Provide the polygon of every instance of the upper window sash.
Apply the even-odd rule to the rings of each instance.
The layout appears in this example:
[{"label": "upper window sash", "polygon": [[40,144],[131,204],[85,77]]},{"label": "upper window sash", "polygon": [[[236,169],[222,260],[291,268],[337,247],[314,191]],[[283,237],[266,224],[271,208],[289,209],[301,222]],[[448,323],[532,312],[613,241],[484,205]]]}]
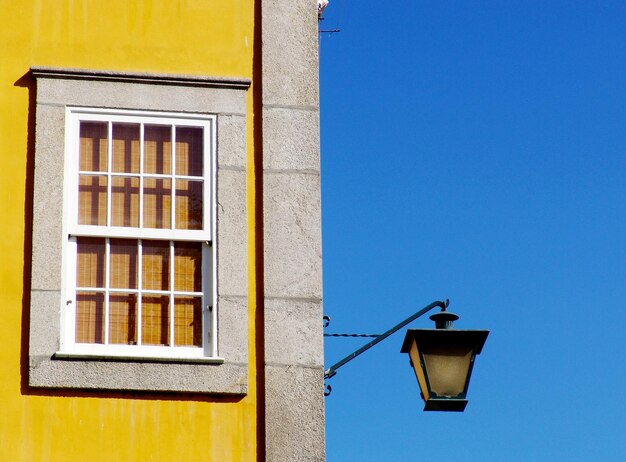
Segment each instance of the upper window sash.
[{"label": "upper window sash", "polygon": [[[66,195],[68,200],[68,214],[67,230],[70,235],[105,236],[116,237],[132,237],[152,239],[203,240],[212,241],[213,205],[215,160],[216,135],[215,130],[216,116],[211,115],[163,113],[68,107],[67,111],[66,144],[68,150],[66,170],[68,174]],[[202,172],[195,172],[191,175],[176,171],[176,161],[172,156],[170,170],[167,174],[144,171],[144,145],[145,127],[152,126],[173,126],[171,144],[175,150],[177,129],[201,128],[203,132],[202,159]],[[169,181],[172,195],[170,207],[171,219],[168,227],[151,227],[145,225],[143,205],[144,193],[139,194],[138,215],[138,223],[126,226],[114,223],[111,217],[111,183],[123,181],[121,179],[130,180],[140,191],[144,191],[144,182]],[[80,122],[98,122],[107,124],[107,138],[106,169],[99,171],[95,169],[80,169]],[[112,152],[113,148],[112,129],[113,124],[132,124],[140,126],[139,165],[135,172],[124,172],[114,171]],[[79,224],[79,177],[86,179],[99,176],[105,180],[107,191],[106,222],[96,224]],[[175,180],[179,185],[184,182],[202,184],[202,223],[197,229],[177,229],[175,212],[176,198]]]}]

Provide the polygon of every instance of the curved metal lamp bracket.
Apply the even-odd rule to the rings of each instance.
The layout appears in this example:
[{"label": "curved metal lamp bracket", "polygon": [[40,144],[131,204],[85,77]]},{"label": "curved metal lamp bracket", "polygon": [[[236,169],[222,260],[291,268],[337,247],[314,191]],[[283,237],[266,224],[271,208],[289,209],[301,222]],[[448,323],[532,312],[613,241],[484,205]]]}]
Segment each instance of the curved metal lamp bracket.
[{"label": "curved metal lamp bracket", "polygon": [[[336,374],[338,369],[358,356],[368,350],[405,326],[438,306],[443,311],[445,311],[449,305],[449,300],[447,299],[444,301],[435,301],[407,318],[382,334],[378,335],[371,341],[362,347],[351,353],[324,371],[324,380],[330,379]],[[328,397],[333,389],[329,385],[325,385],[325,390],[324,395]],[[328,326],[330,318],[324,315],[324,327]],[[343,337],[345,334],[341,334]]]}]

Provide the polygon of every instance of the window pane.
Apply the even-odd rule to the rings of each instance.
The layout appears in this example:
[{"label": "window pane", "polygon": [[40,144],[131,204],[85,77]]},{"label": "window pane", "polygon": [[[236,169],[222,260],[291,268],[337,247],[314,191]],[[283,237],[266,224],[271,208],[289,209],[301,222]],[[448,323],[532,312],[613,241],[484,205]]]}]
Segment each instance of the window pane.
[{"label": "window pane", "polygon": [[109,286],[112,288],[137,289],[137,271],[138,255],[137,240],[110,239],[110,265],[109,274],[110,282]]},{"label": "window pane", "polygon": [[84,121],[80,123],[79,163],[79,169],[82,171],[107,171],[107,122],[88,122]]},{"label": "window pane", "polygon": [[88,292],[78,292],[76,299],[76,312],[75,341],[78,343],[103,343],[104,298],[104,293]]},{"label": "window pane", "polygon": [[170,251],[169,242],[165,241],[142,241],[142,289],[147,290],[169,290],[170,256]]},{"label": "window pane", "polygon": [[176,229],[186,229],[195,230],[202,229],[202,224],[203,206],[202,202],[203,192],[203,182],[199,181],[176,180]]},{"label": "window pane", "polygon": [[171,126],[166,126],[146,125],[144,128],[144,173],[153,174],[171,174]]},{"label": "window pane", "polygon": [[176,127],[176,175],[197,176],[202,176],[203,172],[203,129],[195,127]]},{"label": "window pane", "polygon": [[112,226],[135,227],[139,227],[139,178],[135,177],[112,177],[111,217]]},{"label": "window pane", "polygon": [[167,179],[163,179],[145,178],[143,191],[144,195],[144,201],[143,205],[144,209],[143,223],[144,227],[150,228],[171,229],[171,180]]},{"label": "window pane", "polygon": [[114,344],[125,344],[134,345],[137,343],[136,330],[137,298],[135,294],[129,294],[111,293],[109,299],[109,343]]},{"label": "window pane", "polygon": [[202,334],[201,336],[202,326],[201,312],[202,302],[201,297],[175,297],[175,323],[174,328],[175,336],[174,343],[178,346],[202,346]]},{"label": "window pane", "polygon": [[169,296],[144,295],[142,299],[142,344],[147,345],[169,345]]},{"label": "window pane", "polygon": [[107,176],[102,176],[79,175],[79,197],[78,220],[78,224],[106,226],[107,205]]},{"label": "window pane", "polygon": [[76,275],[77,287],[90,288],[104,288],[105,263],[105,239],[101,238],[91,238],[81,237],[77,239],[77,256]]},{"label": "window pane", "polygon": [[179,291],[189,291],[202,292],[202,244],[194,242],[176,242],[174,253],[174,290]]},{"label": "window pane", "polygon": [[139,145],[139,138],[140,128],[139,124],[130,124],[114,123],[112,132],[113,148],[112,171],[126,173],[139,173],[139,158],[140,154]]}]

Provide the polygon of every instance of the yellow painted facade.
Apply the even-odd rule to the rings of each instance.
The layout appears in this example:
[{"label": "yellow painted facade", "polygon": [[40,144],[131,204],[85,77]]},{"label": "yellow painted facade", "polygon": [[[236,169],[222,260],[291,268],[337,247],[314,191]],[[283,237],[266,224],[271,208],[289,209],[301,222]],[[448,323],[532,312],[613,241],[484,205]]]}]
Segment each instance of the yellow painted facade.
[{"label": "yellow painted facade", "polygon": [[30,224],[25,221],[32,204],[30,179],[32,170],[27,154],[33,143],[33,134],[28,132],[30,87],[34,81],[25,76],[31,66],[109,70],[252,78],[255,22],[255,4],[249,0],[49,0],[15,1],[1,0],[0,59],[0,220],[0,314],[0,461],[227,461],[251,461],[257,459],[257,399],[255,331],[258,280],[255,248],[258,232],[255,220],[255,206],[254,109],[253,87],[247,93],[247,137],[249,316],[249,373],[248,394],[240,399],[169,394],[29,390],[27,386],[28,334],[27,317]]}]

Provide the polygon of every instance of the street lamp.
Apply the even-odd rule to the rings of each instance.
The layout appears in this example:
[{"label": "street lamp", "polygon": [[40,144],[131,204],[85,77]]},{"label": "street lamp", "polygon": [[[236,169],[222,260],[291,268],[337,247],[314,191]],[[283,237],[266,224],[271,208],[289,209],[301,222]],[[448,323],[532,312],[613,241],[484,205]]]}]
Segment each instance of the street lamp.
[{"label": "street lamp", "polygon": [[463,412],[468,402],[466,398],[475,356],[481,352],[489,332],[485,330],[462,330],[452,329],[453,322],[458,319],[458,315],[448,312],[442,306],[442,311],[429,317],[436,323],[436,329],[408,329],[401,349],[401,353],[408,353],[425,403],[424,411],[452,411]]},{"label": "street lamp", "polygon": [[[446,311],[449,300],[434,302],[409,317],[365,345],[331,366],[324,373],[324,380],[333,378],[339,368],[388,337],[411,322],[436,307],[442,308],[440,312],[429,317],[436,323],[435,329],[408,329],[400,352],[409,354],[411,363],[418,381],[425,404],[424,411],[453,411],[462,412],[468,403],[466,397],[475,356],[480,353],[490,331],[482,330],[462,330],[452,329],[453,322],[458,319],[457,315]],[[331,388],[328,384],[326,395],[330,394]]]}]

